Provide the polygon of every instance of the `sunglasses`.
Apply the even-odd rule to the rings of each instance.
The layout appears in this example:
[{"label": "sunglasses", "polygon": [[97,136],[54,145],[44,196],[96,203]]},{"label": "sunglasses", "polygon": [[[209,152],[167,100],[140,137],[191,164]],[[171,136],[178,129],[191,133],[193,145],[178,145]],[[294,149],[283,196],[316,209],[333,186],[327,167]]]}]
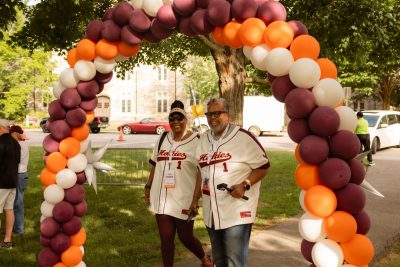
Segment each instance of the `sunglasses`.
[{"label": "sunglasses", "polygon": [[213,112],[206,112],[205,115],[207,118],[216,117],[214,118],[219,118],[221,114],[226,113],[228,112],[226,111],[215,111]]},{"label": "sunglasses", "polygon": [[176,115],[172,116],[169,116],[168,118],[169,122],[173,122],[176,121],[180,122],[184,120],[185,117],[183,115],[179,114]]}]

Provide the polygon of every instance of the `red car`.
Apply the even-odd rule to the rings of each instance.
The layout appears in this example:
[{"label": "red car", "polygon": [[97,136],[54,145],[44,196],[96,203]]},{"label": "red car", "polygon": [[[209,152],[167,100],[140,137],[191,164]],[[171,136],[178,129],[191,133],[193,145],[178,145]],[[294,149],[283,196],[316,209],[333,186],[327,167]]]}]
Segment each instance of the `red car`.
[{"label": "red car", "polygon": [[118,125],[118,130],[123,132],[124,134],[139,133],[154,133],[160,135],[165,131],[170,131],[170,126],[168,121],[155,120],[154,118],[145,118],[138,122],[128,123],[126,123],[119,126]]}]

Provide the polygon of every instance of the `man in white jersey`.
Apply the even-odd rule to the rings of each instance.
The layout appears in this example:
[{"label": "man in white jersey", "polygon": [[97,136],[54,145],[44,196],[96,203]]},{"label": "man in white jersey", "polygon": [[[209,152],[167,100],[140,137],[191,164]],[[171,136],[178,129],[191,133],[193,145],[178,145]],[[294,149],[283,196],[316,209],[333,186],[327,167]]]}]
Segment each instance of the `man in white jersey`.
[{"label": "man in white jersey", "polygon": [[[219,267],[246,266],[249,242],[252,224],[254,223],[259,195],[260,182],[266,175],[270,165],[267,155],[255,136],[249,132],[229,122],[229,106],[224,98],[211,99],[207,106],[207,111],[206,115],[211,129],[201,136],[199,145],[196,151],[196,156],[199,161],[202,178],[203,208],[203,217],[211,240],[214,263]],[[223,190],[224,183],[227,187]]]}]

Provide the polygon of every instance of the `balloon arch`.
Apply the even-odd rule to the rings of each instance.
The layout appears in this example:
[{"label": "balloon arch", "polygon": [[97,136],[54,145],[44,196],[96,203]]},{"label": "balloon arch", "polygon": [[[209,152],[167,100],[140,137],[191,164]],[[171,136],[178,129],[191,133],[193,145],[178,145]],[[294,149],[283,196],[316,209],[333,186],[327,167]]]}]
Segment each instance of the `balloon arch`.
[{"label": "balloon arch", "polygon": [[67,59],[70,67],[61,72],[59,81],[52,90],[56,98],[48,107],[50,133],[42,143],[47,155],[40,178],[44,187],[44,200],[41,206],[40,242],[43,246],[38,255],[38,266],[44,267],[51,266],[86,266],[83,260],[86,233],[80,221],[87,210],[82,183],[95,181],[95,168],[108,168],[97,162],[105,151],[93,154],[88,140],[89,132],[88,124],[94,119],[94,110],[97,105],[97,96],[111,79],[116,62],[136,55],[143,41],[155,43],[167,38],[175,31],[190,36],[209,35],[218,45],[241,49],[256,68],[267,72],[274,97],[285,104],[287,113],[291,120],[288,126],[288,134],[297,145],[295,155],[299,164],[295,171],[295,179],[301,191],[299,201],[304,212],[299,221],[299,230],[302,237],[301,252],[306,260],[313,266],[365,266],[372,260],[374,252],[372,243],[365,235],[369,229],[369,217],[363,209],[365,205],[365,194],[360,185],[365,177],[365,169],[356,157],[361,147],[355,133],[356,118],[353,110],[343,105],[344,94],[343,89],[337,80],[337,69],[333,62],[325,58],[318,58],[320,50],[319,42],[309,34],[307,28],[299,21],[286,21],[286,9],[280,2],[265,0],[136,0],[120,3],[106,11],[102,19],[91,21],[86,28],[86,34],[68,54]]}]

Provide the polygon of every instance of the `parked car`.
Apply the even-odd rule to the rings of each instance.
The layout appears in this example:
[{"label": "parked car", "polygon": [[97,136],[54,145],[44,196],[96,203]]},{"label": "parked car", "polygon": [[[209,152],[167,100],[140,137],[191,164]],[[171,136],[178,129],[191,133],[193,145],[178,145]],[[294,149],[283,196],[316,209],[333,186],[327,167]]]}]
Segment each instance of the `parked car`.
[{"label": "parked car", "polygon": [[[92,133],[99,133],[101,128],[105,128],[109,126],[109,118],[104,116],[96,116],[92,122],[92,123],[89,124],[89,127]],[[49,131],[46,124],[48,119],[50,118],[46,117],[41,120],[39,124],[41,128],[44,133],[48,133]]]},{"label": "parked car", "polygon": [[123,132],[123,133],[127,135],[133,133],[154,133],[160,135],[164,132],[166,131],[170,131],[170,129],[169,122],[165,120],[157,120],[153,118],[145,118],[138,122],[126,123],[119,126],[118,125],[118,130]]},{"label": "parked car", "polygon": [[400,112],[396,111],[380,110],[363,110],[364,117],[368,122],[369,126],[369,130],[371,143],[371,150],[374,155],[377,150],[388,147],[396,146],[400,146]]}]

